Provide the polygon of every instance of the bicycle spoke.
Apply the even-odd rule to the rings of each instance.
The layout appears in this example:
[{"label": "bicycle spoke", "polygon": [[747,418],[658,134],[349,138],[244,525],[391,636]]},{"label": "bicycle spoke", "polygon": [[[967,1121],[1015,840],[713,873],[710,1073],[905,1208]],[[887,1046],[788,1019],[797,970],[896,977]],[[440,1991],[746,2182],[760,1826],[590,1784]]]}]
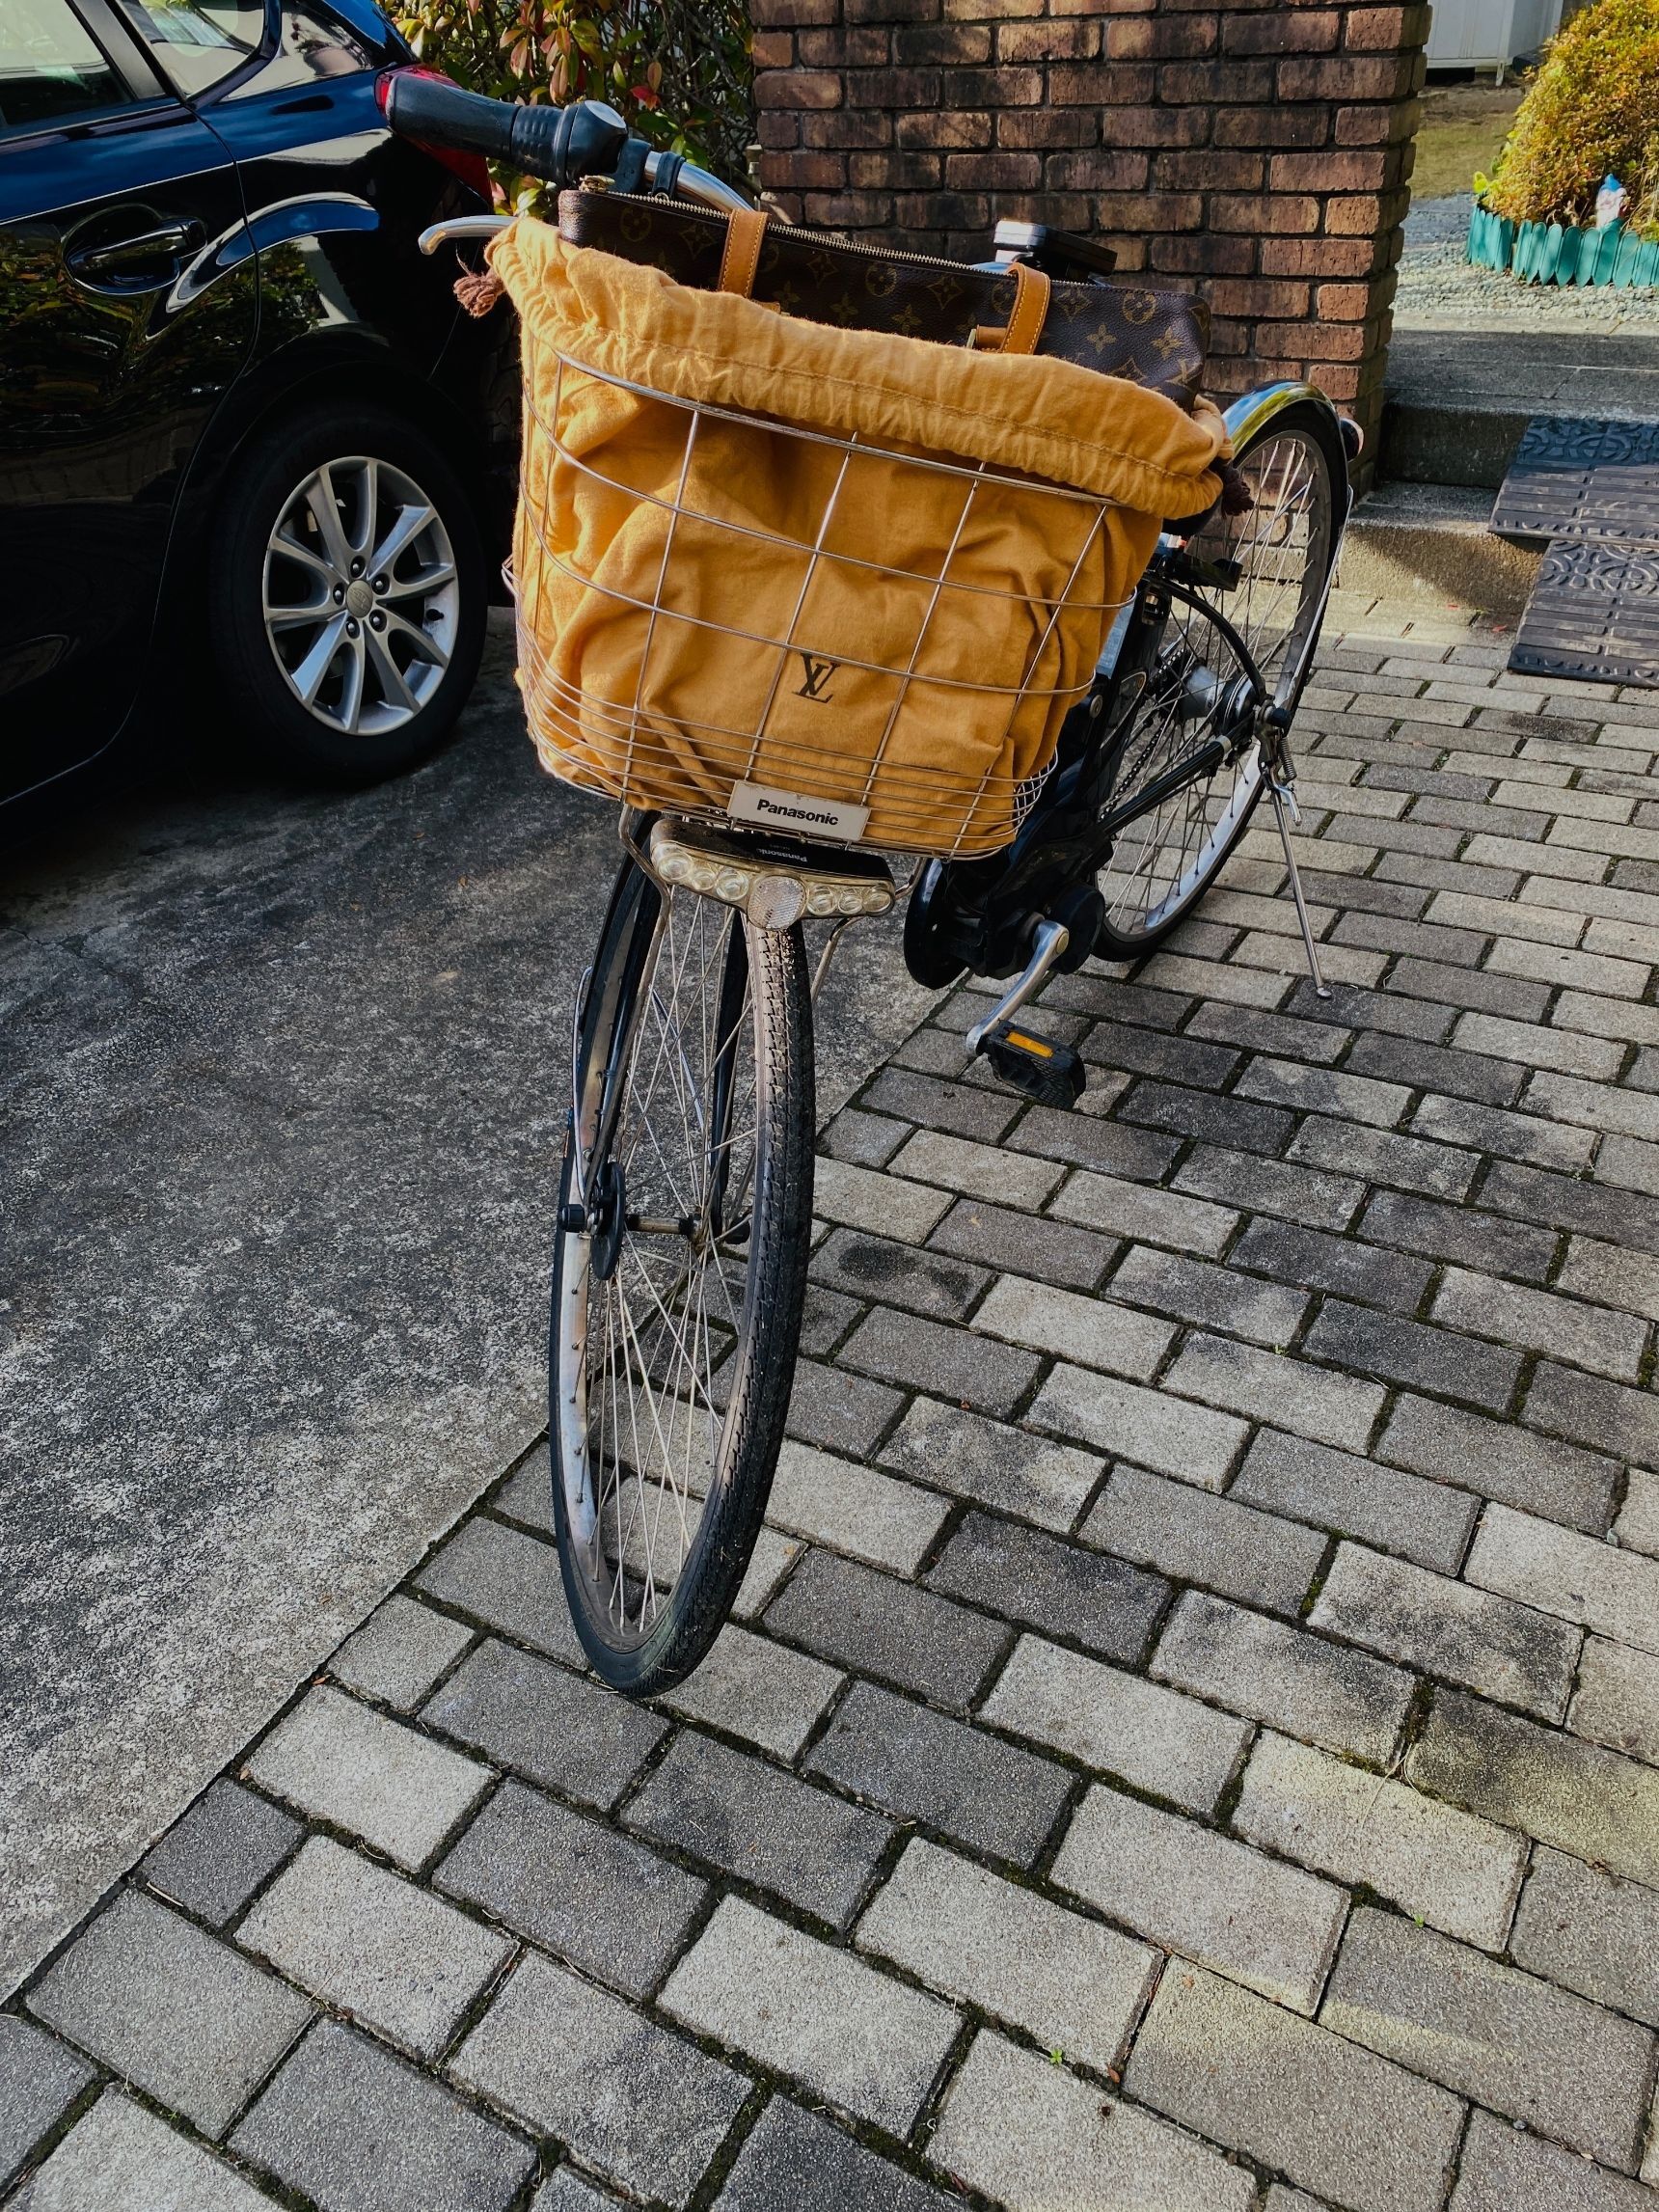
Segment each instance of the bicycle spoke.
[{"label": "bicycle spoke", "polygon": [[[587,1418],[583,1439],[598,1508],[585,1571],[613,1636],[621,1642],[649,1633],[693,1554],[724,1440],[725,1415],[717,1402],[714,1379],[740,1333],[742,1305],[730,1276],[747,1272],[747,1258],[729,1250],[733,1213],[744,1209],[757,1153],[753,1023],[740,923],[724,908],[669,891],[642,993],[611,1162],[623,1220],[586,1238],[595,1251],[609,1234],[616,1245],[604,1281],[591,1280],[585,1344]],[[714,1209],[718,1193],[725,1209],[718,1233]]]},{"label": "bicycle spoke", "polygon": [[1216,599],[1238,646],[1201,603],[1173,600],[1147,690],[1123,739],[1112,802],[1117,807],[1221,742],[1229,749],[1210,771],[1181,785],[1156,808],[1127,826],[1100,881],[1109,931],[1121,957],[1159,936],[1198,899],[1235,839],[1262,785],[1262,767],[1254,731],[1242,719],[1237,699],[1250,700],[1253,677],[1272,699],[1300,665],[1302,642],[1317,614],[1332,545],[1331,505],[1323,455],[1305,431],[1292,427],[1248,446],[1238,461],[1256,504],[1239,517],[1215,517],[1192,541],[1191,552],[1204,561],[1237,563],[1239,581]]}]

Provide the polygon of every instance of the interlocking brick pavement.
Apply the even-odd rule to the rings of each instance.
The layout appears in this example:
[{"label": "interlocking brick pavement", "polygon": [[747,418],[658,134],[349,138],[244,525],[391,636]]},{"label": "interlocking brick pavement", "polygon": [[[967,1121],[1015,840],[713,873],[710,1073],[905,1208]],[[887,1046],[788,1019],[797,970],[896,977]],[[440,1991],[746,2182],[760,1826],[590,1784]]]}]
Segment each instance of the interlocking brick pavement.
[{"label": "interlocking brick pavement", "polygon": [[1301,725],[1307,886],[1335,983],[1324,1001],[1306,983],[1272,836],[1253,830],[1201,919],[1143,968],[1057,978],[1045,1016],[1091,1063],[1084,1112],[1023,1106],[962,1062],[976,992],[950,996],[824,1133],[807,1345],[772,1512],[737,1611],[703,1670],[654,1709],[626,1707],[581,1671],[549,1541],[544,1446],[503,1477],[0,2015],[0,2184],[8,2207],[180,2203],[214,2212],[612,2212],[619,2202],[708,2212],[1659,2212],[1659,1405],[1651,1390],[1659,1299],[1659,712],[1650,694],[1509,680],[1501,640],[1448,618],[1346,604],[1342,596]]}]

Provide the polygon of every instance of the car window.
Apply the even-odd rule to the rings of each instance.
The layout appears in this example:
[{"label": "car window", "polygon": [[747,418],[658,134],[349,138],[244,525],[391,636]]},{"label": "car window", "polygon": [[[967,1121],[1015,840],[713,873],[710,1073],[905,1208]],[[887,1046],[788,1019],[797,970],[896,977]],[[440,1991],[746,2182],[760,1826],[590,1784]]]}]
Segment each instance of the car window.
[{"label": "car window", "polygon": [[292,58],[293,64],[313,76],[333,76],[351,73],[373,67],[376,58],[340,19],[322,7],[284,5],[280,11],[284,52]]},{"label": "car window", "polygon": [[264,0],[129,0],[126,14],[150,48],[166,79],[184,96],[204,93],[243,67],[262,45],[265,24]]},{"label": "car window", "polygon": [[277,50],[257,75],[237,89],[237,97],[282,90],[321,78],[348,75],[378,67],[378,57],[343,21],[314,0],[284,0],[279,10],[280,36]]},{"label": "car window", "polygon": [[48,127],[60,122],[126,104],[131,96],[67,0],[5,0],[0,7],[0,134]]}]

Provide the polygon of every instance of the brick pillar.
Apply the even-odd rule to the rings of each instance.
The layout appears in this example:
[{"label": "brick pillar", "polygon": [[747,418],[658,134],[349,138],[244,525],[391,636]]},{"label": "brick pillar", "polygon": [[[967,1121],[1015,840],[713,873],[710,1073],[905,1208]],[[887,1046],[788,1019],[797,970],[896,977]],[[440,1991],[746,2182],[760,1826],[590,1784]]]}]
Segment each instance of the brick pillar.
[{"label": "brick pillar", "polygon": [[752,0],[762,184],[789,216],[942,253],[984,257],[994,219],[1013,214],[1105,234],[1119,251],[1119,267],[1195,284],[1214,310],[1210,390],[1223,397],[1275,377],[1309,376],[1361,422],[1374,446],[1429,9],[1346,5],[1338,0],[1269,0],[1220,7],[1179,0]]}]

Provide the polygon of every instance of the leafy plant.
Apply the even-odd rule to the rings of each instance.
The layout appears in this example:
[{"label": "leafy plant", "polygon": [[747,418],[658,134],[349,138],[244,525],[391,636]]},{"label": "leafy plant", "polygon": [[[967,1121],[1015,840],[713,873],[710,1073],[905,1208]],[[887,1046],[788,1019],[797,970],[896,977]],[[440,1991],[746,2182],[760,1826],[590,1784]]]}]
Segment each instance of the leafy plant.
[{"label": "leafy plant", "polygon": [[[751,33],[745,0],[405,0],[395,13],[398,25],[422,61],[471,89],[498,98],[561,103],[583,97],[602,98],[619,110],[634,131],[740,183],[746,179],[748,145],[753,134]],[[532,180],[499,176],[498,179],[514,205],[534,205],[543,189]]]},{"label": "leafy plant", "polygon": [[1626,188],[1629,215],[1645,236],[1659,235],[1659,0],[1596,0],[1572,17],[1551,42],[1522,102],[1492,179],[1476,179],[1488,208],[1510,219],[1582,224],[1591,220],[1596,192],[1607,175],[1614,174]]}]

